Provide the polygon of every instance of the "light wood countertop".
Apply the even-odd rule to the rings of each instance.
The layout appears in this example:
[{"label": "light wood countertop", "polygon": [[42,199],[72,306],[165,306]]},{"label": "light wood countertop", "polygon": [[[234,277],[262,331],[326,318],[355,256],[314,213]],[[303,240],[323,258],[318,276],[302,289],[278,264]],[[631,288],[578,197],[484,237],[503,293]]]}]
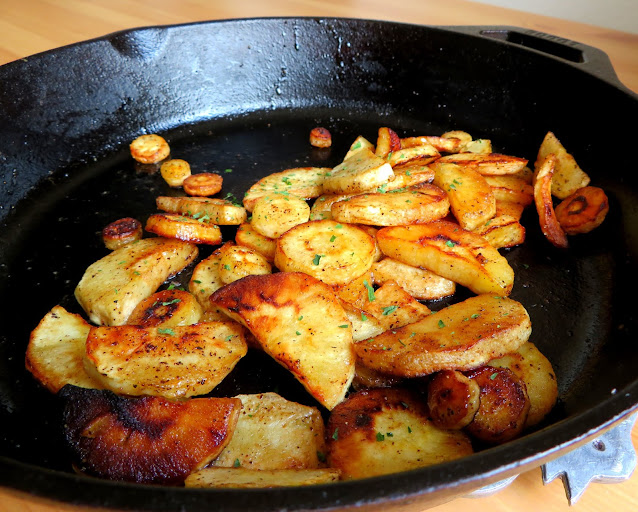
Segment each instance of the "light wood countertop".
[{"label": "light wood countertop", "polygon": [[[523,27],[577,41],[601,49],[608,54],[621,81],[632,90],[638,92],[638,35],[461,0],[404,0],[398,3],[382,0],[248,0],[229,2],[202,0],[140,0],[133,2],[122,0],[64,0],[23,0],[18,2],[0,1],[0,65],[32,54],[125,29],[143,26],[182,23],[215,19],[266,16],[329,16],[379,19],[431,25],[506,25]],[[557,480],[546,486],[542,485],[540,469],[535,469],[519,476],[509,487],[493,496],[477,499],[461,498],[430,510],[434,512],[454,512],[470,508],[475,512],[538,512],[566,512],[569,508],[561,482]],[[638,477],[635,473],[628,481],[614,485],[592,484],[573,509],[580,512],[597,512],[601,510],[625,511],[638,510]],[[0,490],[0,512],[59,512],[62,508],[18,497]],[[638,427],[634,427],[632,436],[634,447],[638,448]]]}]

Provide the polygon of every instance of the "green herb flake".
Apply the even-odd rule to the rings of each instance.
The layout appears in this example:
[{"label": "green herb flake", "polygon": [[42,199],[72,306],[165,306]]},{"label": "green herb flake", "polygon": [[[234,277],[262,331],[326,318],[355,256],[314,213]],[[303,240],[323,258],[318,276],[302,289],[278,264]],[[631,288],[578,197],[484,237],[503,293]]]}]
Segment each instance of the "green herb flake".
[{"label": "green herb flake", "polygon": [[336,235],[332,235],[330,239],[330,242],[334,242],[336,239],[337,238]]},{"label": "green herb flake", "polygon": [[332,435],[332,439],[336,441],[337,439],[338,441],[338,430],[340,429],[336,428]]},{"label": "green herb flake", "polygon": [[230,335],[226,337],[225,340],[227,342],[231,341],[236,335]]},{"label": "green herb flake", "polygon": [[119,265],[125,264],[126,262],[126,260],[123,260],[119,262]]},{"label": "green herb flake", "polygon": [[383,433],[377,432],[376,436],[376,440],[377,442],[381,442],[385,440],[385,437]]},{"label": "green herb flake", "polygon": [[228,168],[224,170],[224,173],[232,173],[233,171],[233,169],[229,168]]},{"label": "green herb flake", "polygon": [[350,326],[347,324],[342,324],[344,325],[340,325],[337,327],[342,328],[347,328]]},{"label": "green herb flake", "polygon": [[364,322],[368,320],[368,318],[362,311],[361,316],[361,321]]},{"label": "green herb flake", "polygon": [[314,258],[313,259],[313,264],[315,265],[319,265],[320,261],[320,260],[323,256],[324,255],[315,254]]},{"label": "green herb flake", "polygon": [[233,464],[234,467],[237,468],[241,466],[240,460],[237,458],[236,458]]},{"label": "green herb flake", "polygon": [[475,319],[480,317],[480,314],[476,313],[475,313],[473,314],[472,314],[470,318]]},{"label": "green herb flake", "polygon": [[162,307],[163,306],[167,306],[181,302],[181,299],[177,298],[170,301],[161,302]]},{"label": "green herb flake", "polygon": [[494,380],[498,375],[498,372],[495,372],[490,375],[490,380]]},{"label": "green herb flake", "polygon": [[357,141],[352,147],[351,150],[356,150],[362,147],[361,141]]},{"label": "green herb flake", "polygon": [[300,336],[301,334],[301,332],[300,331],[296,331],[296,335]]},{"label": "green herb flake", "polygon": [[445,322],[444,324],[443,320],[439,320],[438,323],[438,327],[441,328],[442,328],[446,327]]},{"label": "green herb flake", "polygon": [[165,334],[171,336],[175,336],[175,332],[173,329],[169,328],[158,328],[157,332],[160,334]]},{"label": "green herb flake", "polygon": [[384,316],[388,316],[389,315],[398,309],[398,306],[394,305],[392,306],[384,307],[382,311],[382,313]]},{"label": "green herb flake", "polygon": [[342,224],[338,224],[333,227],[336,229],[342,229],[343,227],[343,225]]},{"label": "green herb flake", "polygon": [[410,426],[408,426],[407,429],[409,434],[413,433],[412,432],[412,430]]},{"label": "green herb flake", "polygon": [[225,270],[230,271],[231,269],[230,265],[226,264],[224,264],[223,267]]},{"label": "green herb flake", "polygon": [[140,272],[136,271],[132,272],[135,274],[133,275],[139,276],[141,275]]},{"label": "green herb flake", "polygon": [[386,435],[388,437],[393,437],[393,433],[391,432],[387,432]]},{"label": "green herb flake", "polygon": [[367,290],[368,296],[368,301],[371,302],[375,300],[375,294],[374,289],[369,283],[367,280],[364,280],[363,283]]},{"label": "green herb flake", "polygon": [[304,316],[302,315],[298,317],[298,321],[299,321],[303,320]]},{"label": "green herb flake", "polygon": [[451,247],[451,248],[455,247],[456,244],[453,241],[449,240],[447,241],[446,242],[446,246]]}]

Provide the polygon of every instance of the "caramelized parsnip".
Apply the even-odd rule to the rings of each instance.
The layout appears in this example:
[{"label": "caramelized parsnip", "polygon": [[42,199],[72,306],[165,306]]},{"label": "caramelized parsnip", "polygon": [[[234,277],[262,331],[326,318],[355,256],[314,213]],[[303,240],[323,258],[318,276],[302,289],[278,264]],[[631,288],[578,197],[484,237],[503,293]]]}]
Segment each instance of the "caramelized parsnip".
[{"label": "caramelized parsnip", "polygon": [[153,164],[158,163],[168,157],[170,153],[170,148],[166,140],[162,137],[156,134],[145,134],[147,135],[142,135],[135,139],[130,145],[131,156],[138,162],[145,164]]},{"label": "caramelized parsnip", "polygon": [[198,174],[187,176],[183,181],[182,185],[185,193],[191,196],[200,196],[202,197],[211,196],[220,192],[223,184],[223,178],[219,174],[211,173],[198,173]]},{"label": "caramelized parsnip", "polygon": [[604,191],[598,187],[589,186],[579,189],[571,195],[564,199],[555,209],[556,217],[561,227],[566,234],[571,235],[587,233],[599,226],[604,220],[609,210],[609,204],[608,199]]}]

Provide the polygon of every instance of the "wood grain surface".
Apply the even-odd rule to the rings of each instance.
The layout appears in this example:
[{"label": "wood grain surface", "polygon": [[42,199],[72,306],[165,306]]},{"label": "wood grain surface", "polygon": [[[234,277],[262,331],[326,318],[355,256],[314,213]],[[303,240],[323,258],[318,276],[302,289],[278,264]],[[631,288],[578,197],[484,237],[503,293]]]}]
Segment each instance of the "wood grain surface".
[{"label": "wood grain surface", "polygon": [[[216,19],[264,16],[332,16],[390,20],[430,25],[505,25],[522,27],[551,34],[599,48],[607,53],[621,81],[633,91],[638,91],[638,36],[594,26],[461,0],[406,0],[390,2],[383,0],[246,0],[231,2],[220,2],[208,0],[140,0],[133,2],[121,0],[24,0],[18,1],[0,0],[0,64],[58,47],[125,29],[143,26],[182,23]],[[564,512],[570,509],[561,482],[557,480],[546,486],[542,485],[540,468],[522,474],[507,488],[492,496],[478,499],[460,498],[430,510],[434,512],[455,512],[470,509],[474,512]],[[627,511],[638,510],[638,477],[635,473],[628,481],[614,485],[592,484],[573,509],[578,512]],[[39,501],[27,496],[18,496],[0,488],[0,512],[59,512],[69,507]],[[632,433],[633,447],[638,448],[638,426]]]}]

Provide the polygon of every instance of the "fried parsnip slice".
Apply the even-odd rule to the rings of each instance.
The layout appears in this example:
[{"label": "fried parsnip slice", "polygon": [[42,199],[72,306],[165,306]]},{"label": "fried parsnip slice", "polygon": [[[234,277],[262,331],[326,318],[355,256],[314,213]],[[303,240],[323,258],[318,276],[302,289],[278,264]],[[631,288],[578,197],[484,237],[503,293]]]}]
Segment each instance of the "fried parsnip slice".
[{"label": "fried parsnip slice", "polygon": [[417,136],[413,137],[401,138],[401,148],[408,148],[428,144],[434,147],[438,152],[455,153],[460,151],[464,143],[458,138],[434,136]]},{"label": "fried parsnip slice", "polygon": [[392,153],[401,149],[401,140],[395,131],[387,127],[382,127],[378,129],[378,135],[375,153],[378,156],[382,158],[387,158]]},{"label": "fried parsnip slice", "polygon": [[177,197],[161,196],[156,198],[156,202],[157,208],[166,212],[179,214],[191,217],[199,221],[220,225],[238,225],[246,221],[247,217],[246,209],[233,203],[225,199],[202,197]]},{"label": "fried parsnip slice", "polygon": [[428,383],[427,392],[427,403],[431,419],[436,426],[443,429],[461,429],[467,426],[473,419],[480,406],[480,388],[476,381],[455,370],[444,370],[436,373]]},{"label": "fried parsnip slice", "polygon": [[476,293],[494,293],[507,296],[513,287],[514,273],[506,259],[481,236],[464,230],[456,224],[446,221],[436,221],[426,224],[382,228],[377,234],[377,241],[384,254],[399,261],[415,267],[422,267],[464,286]]},{"label": "fried parsnip slice", "polygon": [[235,322],[211,322],[185,326],[162,328],[131,326],[91,327],[86,344],[85,367],[89,373],[114,392],[135,396],[145,395],[160,396],[171,399],[184,398],[208,393],[227,376],[247,350],[243,328]]},{"label": "fried parsnip slice", "polygon": [[490,444],[501,444],[519,435],[523,430],[530,407],[530,401],[527,395],[525,385],[513,372],[506,368],[498,368],[490,366],[484,366],[466,373],[467,376],[478,384],[480,389],[480,398],[478,410],[465,430],[473,437]]},{"label": "fried parsnip slice", "polygon": [[329,148],[332,143],[332,138],[331,134],[329,130],[323,127],[314,127],[310,132],[309,136],[309,140],[310,144],[314,147],[321,148]]},{"label": "fried parsnip slice", "polygon": [[525,207],[519,203],[508,201],[504,201],[497,199],[496,202],[496,216],[506,215],[514,218],[515,220],[520,221]]},{"label": "fried parsnip slice", "polygon": [[463,146],[471,142],[473,138],[470,134],[464,131],[460,130],[454,130],[443,133],[441,136],[443,138],[449,138],[456,139],[460,140]]},{"label": "fried parsnip slice", "polygon": [[276,267],[282,271],[293,272],[298,271],[306,273],[331,285],[336,285],[346,283],[368,271],[373,263],[376,246],[371,236],[361,229],[351,224],[341,224],[332,220],[321,220],[298,225],[288,231],[277,240],[274,262]]},{"label": "fried parsnip slice", "polygon": [[526,206],[530,205],[534,200],[532,185],[522,178],[515,176],[509,175],[507,176],[484,176],[485,180],[491,188],[496,201],[505,201],[517,203]]},{"label": "fried parsnip slice", "polygon": [[555,170],[556,158],[554,154],[549,154],[546,158],[539,162],[535,171],[534,190],[534,197],[536,209],[538,213],[540,226],[544,235],[551,244],[558,248],[565,249],[568,247],[568,241],[565,233],[559,223],[555,213],[551,191],[552,185],[552,177]]},{"label": "fried parsnip slice", "polygon": [[199,322],[203,311],[195,296],[188,292],[177,289],[166,290],[160,291],[141,301],[133,311],[127,321],[127,325],[135,325],[147,327],[160,327],[167,328],[179,325],[191,325]]},{"label": "fried parsnip slice", "polygon": [[330,410],[343,399],[354,376],[354,354],[352,344],[352,328],[339,301],[328,285],[308,275],[300,273],[280,272],[274,274],[259,276],[250,276],[225,286],[211,295],[211,303],[248,328],[265,351],[295,376],[312,396]]},{"label": "fried parsnip slice", "polygon": [[371,314],[349,303],[342,300],[341,303],[350,323],[352,324],[353,334],[353,341],[361,341],[378,335],[385,331],[385,329],[377,318]]},{"label": "fried parsnip slice", "polygon": [[433,184],[446,192],[449,199],[450,209],[456,219],[463,228],[470,231],[483,224],[493,217],[496,211],[495,199],[492,189],[483,176],[473,169],[464,167],[454,164],[439,163],[431,164],[435,172]]},{"label": "fried parsnip slice", "polygon": [[437,300],[454,294],[456,287],[454,281],[444,278],[424,268],[418,268],[401,262],[392,258],[385,258],[372,264],[373,280],[375,284],[381,285],[389,281],[394,281],[411,295],[417,299],[424,300]]},{"label": "fried parsnip slice", "polygon": [[332,219],[331,208],[335,202],[347,199],[354,196],[351,194],[323,194],[314,201],[311,208],[309,220],[321,220]]},{"label": "fried parsnip slice", "polygon": [[579,189],[565,199],[556,207],[555,211],[557,219],[561,227],[567,235],[572,235],[586,233],[591,231],[600,225],[604,220],[609,210],[609,204],[608,199],[604,191],[597,187],[588,186]]},{"label": "fried parsnip slice", "polygon": [[102,388],[101,384],[87,373],[83,365],[86,341],[91,325],[80,316],[69,312],[61,306],[55,306],[40,322],[36,328],[31,333],[26,353],[25,366],[37,380],[51,392],[56,393],[66,384],[87,388]]},{"label": "fried parsnip slice", "polygon": [[294,226],[308,222],[310,213],[310,208],[304,199],[291,195],[278,195],[274,194],[260,197],[253,205],[252,217],[250,222],[253,229],[262,235],[269,238],[276,239]]},{"label": "fried parsnip slice", "polygon": [[214,173],[208,173],[204,172],[189,176],[183,181],[182,186],[185,193],[191,196],[205,197],[215,195],[221,191],[223,184],[223,179],[221,175]]},{"label": "fried parsnip slice", "polygon": [[369,301],[370,291],[368,290],[372,290],[373,276],[371,271],[368,271],[360,276],[346,283],[339,285],[334,285],[332,288],[336,296],[341,300],[353,305],[358,308],[364,308]]},{"label": "fried parsnip slice", "polygon": [[238,467],[256,470],[297,469],[315,469],[323,466],[318,456],[326,452],[323,420],[318,409],[289,401],[273,392],[250,395],[236,395],[243,405],[236,429],[229,444],[211,464],[216,467]]},{"label": "fried parsnip slice", "polygon": [[456,164],[463,167],[472,169],[483,175],[502,175],[513,174],[518,172],[527,165],[527,160],[522,158],[495,153],[486,154],[474,153],[457,153],[459,154],[448,155],[440,158],[436,163],[449,163]]},{"label": "fried parsnip slice", "polygon": [[231,244],[226,244],[221,247],[219,252],[220,256],[219,269],[220,277],[223,283],[227,284],[242,278],[248,275],[257,275],[268,274],[272,272],[272,268],[265,257],[259,253],[247,247]]},{"label": "fried parsnip slice", "polygon": [[590,181],[590,177],[579,167],[574,158],[564,147],[552,132],[548,132],[545,137],[539,149],[536,162],[537,167],[550,154],[554,154],[556,158],[556,168],[552,182],[552,194],[560,199],[564,199],[569,196],[577,190],[588,185]]},{"label": "fried parsnip slice", "polygon": [[235,428],[242,404],[237,398],[200,398],[177,402],[157,397],[131,398],[120,397],[106,390],[88,390],[66,385],[59,394],[64,404],[63,421],[64,434],[79,469],[92,475],[113,480],[152,484],[181,485],[190,473],[203,467],[218,455],[229,441]]},{"label": "fried parsnip slice", "polygon": [[330,172],[331,168],[315,167],[303,167],[299,168],[293,168],[271,174],[261,179],[249,188],[243,199],[244,207],[251,213],[256,202],[260,197],[281,194],[285,196],[289,194],[298,197],[305,199],[311,199],[320,196],[323,192],[323,184],[326,174]]},{"label": "fried parsnip slice", "polygon": [[439,153],[431,144],[425,144],[408,148],[400,148],[392,152],[386,157],[392,168],[415,164],[426,165],[441,156]]},{"label": "fried parsnip slice", "polygon": [[393,168],[394,175],[394,179],[381,187],[377,190],[384,192],[397,192],[414,189],[417,190],[419,185],[426,183],[430,183],[433,179],[434,175],[434,170],[429,166],[416,162],[398,166]]},{"label": "fried parsnip slice", "polygon": [[113,250],[133,242],[141,239],[143,232],[141,223],[136,219],[129,217],[122,218],[108,224],[102,231],[102,239],[106,248]]},{"label": "fried parsnip slice", "polygon": [[529,339],[531,332],[531,323],[528,313],[519,302],[490,294],[482,294],[449,306],[414,323],[389,331],[365,341],[355,343],[355,351],[362,364],[387,374],[404,377],[417,377],[448,369],[471,369],[484,364],[493,359],[514,351]]},{"label": "fried parsnip slice", "polygon": [[524,383],[530,402],[530,409],[525,424],[525,428],[538,424],[553,408],[557,400],[558,392],[556,375],[550,362],[538,349],[533,343],[527,342],[514,352],[489,362],[489,366],[504,368],[508,368]]},{"label": "fried parsnip slice", "polygon": [[208,311],[211,307],[209,299],[210,295],[225,284],[221,277],[220,271],[221,261],[221,251],[228,243],[217,249],[209,256],[198,263],[193,270],[188,287],[190,293],[194,295],[204,311]]},{"label": "fried parsnip slice", "polygon": [[191,171],[190,164],[186,161],[182,159],[170,159],[163,161],[160,167],[160,174],[167,184],[172,187],[181,187],[186,178],[191,177]]},{"label": "fried parsnip slice", "polygon": [[400,386],[404,383],[404,379],[397,377],[384,374],[371,369],[359,363],[355,364],[355,376],[352,384],[354,389],[357,391],[364,389],[390,387],[396,387]]},{"label": "fried parsnip slice", "polygon": [[158,237],[140,240],[117,249],[88,267],[75,290],[75,297],[94,323],[102,325],[123,325],[133,310],[140,301],[154,293],[165,280],[181,271],[197,257],[198,251],[196,245],[183,241]]},{"label": "fried parsnip slice", "polygon": [[148,218],[144,229],[149,232],[154,233],[161,237],[172,238],[184,241],[198,244],[217,245],[221,244],[222,238],[221,232],[219,226],[203,220],[179,214],[167,213],[161,214],[153,214]]},{"label": "fried parsnip slice", "polygon": [[374,154],[375,146],[363,136],[358,136],[355,140],[351,145],[349,149],[344,158],[346,160],[359,150],[366,149],[371,150]]},{"label": "fried parsnip slice", "polygon": [[330,467],[340,469],[342,479],[349,480],[399,472],[453,460],[474,453],[469,439],[462,431],[442,430],[434,426],[428,417],[427,411],[422,401],[404,389],[377,388],[355,392],[332,411],[327,425],[328,443],[328,459]]},{"label": "fried parsnip slice", "polygon": [[474,229],[473,232],[485,238],[491,246],[497,249],[501,248],[512,247],[524,243],[526,232],[524,226],[515,218],[509,215],[497,215],[483,224]]},{"label": "fried parsnip slice", "polygon": [[395,226],[409,224],[430,222],[445,217],[449,210],[450,205],[448,197],[444,191],[433,185],[426,184],[414,190],[383,193],[366,193],[333,203],[331,210],[332,219],[343,223],[356,223],[375,226]]},{"label": "fried parsnip slice", "polygon": [[167,158],[170,154],[170,149],[169,145],[165,139],[159,135],[155,134],[144,134],[133,140],[130,145],[130,152],[132,157],[138,162],[144,164],[155,164]]},{"label": "fried parsnip slice", "polygon": [[239,468],[208,467],[189,475],[185,482],[185,486],[191,488],[268,488],[293,487],[324,484],[339,480],[340,472],[331,468],[309,469],[290,469],[258,470]]},{"label": "fried parsnip slice", "polygon": [[365,307],[366,314],[373,316],[378,320],[384,331],[404,326],[418,321],[430,314],[429,308],[414,298],[394,281],[388,281],[375,291],[375,300],[369,303]]},{"label": "fried parsnip slice", "polygon": [[364,148],[355,153],[329,172],[323,182],[323,192],[331,194],[355,194],[377,189],[394,178],[394,174],[391,166],[385,159],[375,155],[370,149]]},{"label": "fried parsnip slice", "polygon": [[487,139],[475,139],[465,144],[463,148],[463,152],[469,153],[486,154],[492,154],[492,145],[491,140]]},{"label": "fried parsnip slice", "polygon": [[269,263],[274,260],[274,255],[276,247],[276,240],[262,235],[255,230],[250,223],[242,223],[238,228],[235,237],[235,242],[239,245],[247,247],[263,255]]}]

